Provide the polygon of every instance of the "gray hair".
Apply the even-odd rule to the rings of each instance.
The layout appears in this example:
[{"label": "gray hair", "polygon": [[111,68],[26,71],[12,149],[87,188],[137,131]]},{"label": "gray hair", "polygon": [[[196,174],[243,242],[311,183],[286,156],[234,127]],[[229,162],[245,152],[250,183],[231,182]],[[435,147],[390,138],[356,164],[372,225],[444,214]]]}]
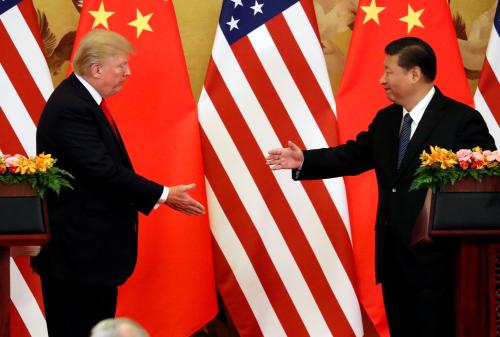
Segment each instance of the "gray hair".
[{"label": "gray hair", "polygon": [[129,319],[125,318],[110,318],[102,321],[95,325],[91,332],[91,337],[149,337],[149,335],[144,328],[137,323]]},{"label": "gray hair", "polygon": [[134,47],[125,37],[115,32],[102,29],[94,29],[87,33],[80,41],[73,60],[73,67],[76,74],[84,76],[92,64],[101,64],[107,57],[122,53],[127,53],[134,52]]}]

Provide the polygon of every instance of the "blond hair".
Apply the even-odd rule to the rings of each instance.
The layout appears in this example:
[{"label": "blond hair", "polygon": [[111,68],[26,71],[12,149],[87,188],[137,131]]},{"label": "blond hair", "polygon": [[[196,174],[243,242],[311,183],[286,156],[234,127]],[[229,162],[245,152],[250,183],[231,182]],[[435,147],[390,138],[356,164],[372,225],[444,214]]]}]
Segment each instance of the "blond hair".
[{"label": "blond hair", "polygon": [[83,75],[87,72],[92,64],[101,64],[105,58],[121,53],[129,53],[135,51],[133,45],[124,37],[116,32],[100,29],[94,29],[87,33],[81,40],[75,54],[73,61],[73,67],[76,74]]}]

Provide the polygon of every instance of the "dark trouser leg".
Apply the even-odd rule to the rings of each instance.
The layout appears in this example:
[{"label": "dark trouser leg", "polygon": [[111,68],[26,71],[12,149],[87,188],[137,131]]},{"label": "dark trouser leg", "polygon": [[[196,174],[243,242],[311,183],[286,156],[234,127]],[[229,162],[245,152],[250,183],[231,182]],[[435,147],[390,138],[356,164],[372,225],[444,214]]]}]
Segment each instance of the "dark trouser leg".
[{"label": "dark trouser leg", "polygon": [[83,284],[42,278],[42,290],[49,337],[88,337],[93,326],[103,319],[114,317],[116,309],[117,293],[117,286],[107,286]]}]

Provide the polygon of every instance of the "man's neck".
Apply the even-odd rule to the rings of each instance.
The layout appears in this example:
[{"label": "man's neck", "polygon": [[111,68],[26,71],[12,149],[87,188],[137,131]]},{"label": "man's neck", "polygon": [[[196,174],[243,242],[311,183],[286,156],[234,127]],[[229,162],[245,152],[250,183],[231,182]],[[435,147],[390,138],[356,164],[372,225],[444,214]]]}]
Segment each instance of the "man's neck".
[{"label": "man's neck", "polygon": [[432,83],[427,83],[423,84],[416,88],[415,92],[404,101],[401,105],[408,111],[411,111],[429,92],[432,88],[434,83],[430,82]]}]

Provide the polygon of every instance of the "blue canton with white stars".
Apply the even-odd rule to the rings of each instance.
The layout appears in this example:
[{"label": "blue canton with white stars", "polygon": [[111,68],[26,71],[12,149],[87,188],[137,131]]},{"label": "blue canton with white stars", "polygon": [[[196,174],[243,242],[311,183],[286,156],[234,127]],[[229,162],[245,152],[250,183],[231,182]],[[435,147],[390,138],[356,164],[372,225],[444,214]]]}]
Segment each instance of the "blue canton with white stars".
[{"label": "blue canton with white stars", "polygon": [[229,44],[233,44],[238,40],[251,32],[288,8],[300,0],[224,0],[223,2],[219,24]]},{"label": "blue canton with white stars", "polygon": [[20,0],[0,0],[0,15],[2,14],[22,1]]}]

